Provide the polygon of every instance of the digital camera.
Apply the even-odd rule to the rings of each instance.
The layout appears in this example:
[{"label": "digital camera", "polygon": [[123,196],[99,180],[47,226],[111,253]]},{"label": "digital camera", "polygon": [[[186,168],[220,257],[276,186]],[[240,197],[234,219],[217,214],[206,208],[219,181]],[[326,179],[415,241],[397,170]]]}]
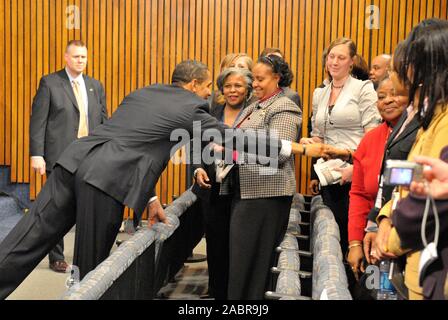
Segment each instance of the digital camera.
[{"label": "digital camera", "polygon": [[384,174],[384,184],[391,186],[409,186],[412,181],[423,181],[423,166],[414,162],[401,160],[386,160],[386,168]]}]

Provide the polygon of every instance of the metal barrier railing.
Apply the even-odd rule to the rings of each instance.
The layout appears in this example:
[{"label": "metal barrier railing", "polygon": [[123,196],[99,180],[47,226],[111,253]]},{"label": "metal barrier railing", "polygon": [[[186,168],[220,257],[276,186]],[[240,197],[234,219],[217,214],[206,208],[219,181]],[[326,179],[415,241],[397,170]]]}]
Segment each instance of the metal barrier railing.
[{"label": "metal barrier railing", "polygon": [[[272,273],[278,275],[274,291],[266,291],[265,298],[272,299],[305,300],[309,299],[318,300],[322,299],[337,300],[348,300],[352,299],[348,290],[348,283],[342,260],[343,259],[339,241],[340,237],[338,226],[330,209],[323,204],[322,198],[318,196],[311,199],[309,211],[305,208],[308,204],[302,195],[296,194],[293,200],[287,232],[280,246],[275,249],[279,253],[277,266],[270,269]],[[312,279],[311,292],[311,297],[304,295],[302,282],[307,279]],[[312,272],[305,271],[302,260],[312,258]],[[309,235],[304,234],[303,227],[310,227]],[[302,222],[302,216],[309,216],[309,222]],[[308,246],[310,251],[306,251]]]},{"label": "metal barrier railing", "polygon": [[323,204],[322,198],[320,196],[312,198],[311,211],[311,221],[312,229],[310,247],[313,254],[313,274],[312,299],[317,300],[325,299],[332,300],[351,300],[352,298],[348,289],[348,282],[343,263],[343,258],[340,245],[340,236],[339,229],[332,212],[328,207]]},{"label": "metal barrier railing", "polygon": [[[165,210],[167,218],[167,224],[159,223],[155,225],[150,229],[145,228],[139,230],[128,240],[122,243],[109,257],[90,272],[78,283],[74,283],[64,294],[60,299],[69,300],[97,300],[103,298],[105,294],[109,291],[114,284],[131,266],[136,264],[137,260],[144,255],[150,255],[144,259],[151,259],[152,265],[145,269],[144,272],[151,272],[150,277],[154,275],[156,269],[161,247],[164,241],[170,237],[178,227],[180,223],[179,219],[186,210],[195,203],[197,199],[196,195],[189,190],[187,190],[169,206]],[[142,292],[140,298],[151,298],[151,294],[147,292]],[[136,284],[139,285],[139,279],[134,279]],[[133,290],[138,290],[138,288],[133,288]],[[148,281],[154,281],[152,278]],[[153,251],[149,251],[150,247]],[[151,287],[151,283],[147,287]]]},{"label": "metal barrier railing", "polygon": [[302,263],[301,258],[305,257],[310,258],[312,254],[305,250],[299,250],[305,248],[299,248],[299,240],[305,241],[309,241],[309,236],[304,234],[303,229],[310,224],[302,221],[302,213],[307,214],[310,212],[305,208],[306,202],[304,196],[300,194],[296,194],[293,198],[289,218],[288,226],[286,234],[282,242],[275,250],[278,256],[277,266],[271,268],[271,273],[276,276],[275,287],[275,291],[267,291],[264,296],[268,299],[293,300],[310,300],[310,297],[303,295],[302,280],[311,278],[312,273],[302,270]]},{"label": "metal barrier railing", "polygon": [[[310,210],[305,210],[305,202],[303,197],[296,196],[293,201],[287,235],[276,251],[279,255],[277,266],[271,269],[271,273],[277,276],[275,291],[266,291],[265,298],[272,299],[316,300],[323,299],[337,300],[344,299],[352,299],[348,290],[348,283],[343,264],[341,249],[339,243],[339,229],[329,208],[324,205],[320,197],[314,197],[311,201]],[[94,270],[88,273],[81,282],[74,284],[61,298],[67,300],[94,300],[111,298],[121,298],[152,299],[156,287],[154,277],[157,272],[161,249],[180,225],[180,218],[196,201],[196,196],[189,189],[177,199],[165,210],[168,222],[167,224],[158,223],[150,229],[141,229],[125,242]],[[312,281],[312,297],[303,295],[303,285],[301,280]],[[312,272],[303,270],[303,259],[312,259]],[[310,227],[310,235],[304,235],[302,231],[303,226]],[[121,292],[123,286],[128,286],[123,290],[134,291],[124,296]],[[309,222],[302,221],[302,214],[309,215]],[[308,241],[309,251],[302,245],[304,241]],[[114,290],[117,282],[120,282],[122,287]],[[133,274],[125,277],[131,269]],[[147,281],[140,281],[142,276]],[[117,281],[120,277],[125,280]]]}]

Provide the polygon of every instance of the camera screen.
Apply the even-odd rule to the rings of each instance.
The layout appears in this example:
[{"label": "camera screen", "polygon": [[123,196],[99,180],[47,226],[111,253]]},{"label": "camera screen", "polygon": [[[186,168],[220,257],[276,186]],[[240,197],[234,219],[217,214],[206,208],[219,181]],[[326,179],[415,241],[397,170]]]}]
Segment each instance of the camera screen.
[{"label": "camera screen", "polygon": [[413,170],[412,168],[392,168],[391,170],[390,179],[390,183],[396,185],[408,185],[412,182]]}]

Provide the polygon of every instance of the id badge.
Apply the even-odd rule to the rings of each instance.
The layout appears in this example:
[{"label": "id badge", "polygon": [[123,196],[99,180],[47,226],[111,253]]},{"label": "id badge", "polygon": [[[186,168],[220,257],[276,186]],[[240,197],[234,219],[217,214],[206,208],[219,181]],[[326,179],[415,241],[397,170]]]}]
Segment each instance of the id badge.
[{"label": "id badge", "polygon": [[383,208],[382,207],[382,203],[383,183],[382,175],[380,178],[380,182],[378,191],[377,196],[375,202],[375,207],[379,209]]},{"label": "id badge", "polygon": [[396,191],[395,190],[392,194],[392,206],[391,211],[393,212],[395,210],[398,203],[400,199],[400,192]]},{"label": "id badge", "polygon": [[421,253],[419,264],[419,284],[422,288],[423,284],[423,281],[426,273],[431,264],[438,259],[437,249],[434,242],[430,242]]}]

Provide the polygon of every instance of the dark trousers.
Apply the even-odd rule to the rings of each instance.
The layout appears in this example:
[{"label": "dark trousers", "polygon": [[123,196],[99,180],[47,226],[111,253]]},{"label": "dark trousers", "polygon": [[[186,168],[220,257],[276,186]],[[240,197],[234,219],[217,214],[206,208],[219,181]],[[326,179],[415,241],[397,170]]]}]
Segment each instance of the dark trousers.
[{"label": "dark trousers", "polygon": [[119,202],[105,193],[82,180],[78,178],[84,176],[84,172],[89,168],[88,161],[84,161],[76,173],[75,182],[76,206],[76,229],[73,264],[79,268],[81,279],[109,256],[110,252],[120,228],[123,218],[123,212],[124,206]]},{"label": "dark trousers", "polygon": [[348,221],[349,199],[349,194],[351,187],[351,183],[340,186],[339,184],[322,187],[321,192],[324,204],[328,206],[332,211],[339,228],[340,232],[340,242],[343,255],[344,257],[348,249]]},{"label": "dark trousers", "polygon": [[[55,262],[57,261],[61,261],[65,260],[64,251],[64,240],[63,237],[49,253],[48,255],[50,264]],[[50,177],[51,173],[51,171],[46,171],[47,180]]]},{"label": "dark trousers", "polygon": [[230,212],[232,196],[217,196],[210,199],[201,201],[203,209],[205,224],[205,229],[209,283],[209,294],[217,300],[227,300],[229,259],[229,240]]},{"label": "dark trousers", "polygon": [[[8,235],[0,245],[0,299],[6,298],[27,276],[66,233],[77,223],[74,264],[78,266],[82,277],[91,270],[109,254],[122,219],[122,205],[99,190],[86,184],[77,177],[78,172],[82,171],[82,165],[75,176],[61,167],[57,166],[39,194],[29,214],[25,215]],[[101,220],[101,224],[96,223]]]},{"label": "dark trousers", "polygon": [[229,272],[228,299],[233,300],[258,300],[263,299],[269,279],[269,270],[273,266],[275,259],[274,248],[280,244],[283,239],[286,232],[288,223],[292,197],[287,196],[285,197],[278,197],[247,200],[243,200],[236,196],[233,200],[231,210],[229,254]]},{"label": "dark trousers", "polygon": [[7,236],[0,244],[0,299],[6,298],[28,275],[71,228],[75,223],[75,209],[74,176],[62,168],[55,168],[40,192],[29,213],[24,216]]}]

